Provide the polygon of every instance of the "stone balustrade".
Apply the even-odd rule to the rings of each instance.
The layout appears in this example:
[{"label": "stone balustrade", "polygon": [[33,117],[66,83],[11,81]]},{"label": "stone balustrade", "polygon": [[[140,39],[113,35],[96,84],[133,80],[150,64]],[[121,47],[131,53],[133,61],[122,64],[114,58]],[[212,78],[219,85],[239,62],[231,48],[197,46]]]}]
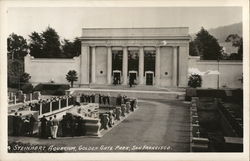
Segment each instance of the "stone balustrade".
[{"label": "stone balustrade", "polygon": [[20,90],[15,93],[11,92],[8,92],[8,102],[11,104],[24,103],[29,102],[35,100],[39,100],[41,96],[40,92],[38,91],[32,92],[34,93],[25,94]]},{"label": "stone balustrade", "polygon": [[191,143],[190,150],[193,152],[204,152],[208,151],[208,146],[209,142],[208,138],[205,138],[201,137],[199,121],[199,118],[197,109],[199,102],[199,98],[197,97],[192,97],[190,110],[191,128],[191,133],[190,135],[191,139]]}]

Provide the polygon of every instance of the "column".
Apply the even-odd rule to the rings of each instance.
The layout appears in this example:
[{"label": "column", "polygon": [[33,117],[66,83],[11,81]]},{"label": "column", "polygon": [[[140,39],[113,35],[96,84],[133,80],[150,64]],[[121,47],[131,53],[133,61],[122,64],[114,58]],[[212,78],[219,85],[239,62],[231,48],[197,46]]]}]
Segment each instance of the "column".
[{"label": "column", "polygon": [[67,96],[66,101],[66,107],[70,106],[67,104],[69,103],[68,100],[69,98]]},{"label": "column", "polygon": [[111,79],[112,65],[112,51],[110,46],[108,46],[107,49],[108,49],[107,58],[107,84],[111,84]]},{"label": "column", "polygon": [[61,99],[59,99],[58,101],[59,111],[61,108]]},{"label": "column", "polygon": [[50,112],[54,111],[52,109],[52,102],[50,102]]},{"label": "column", "polygon": [[81,85],[88,84],[89,84],[89,46],[85,45],[82,45],[81,48],[81,55],[80,70],[80,83]]},{"label": "column", "polygon": [[172,86],[176,87],[177,85],[177,48],[175,45],[173,48],[173,61],[172,59],[173,63],[172,70],[173,68],[172,75]]},{"label": "column", "polygon": [[39,115],[42,115],[42,103],[40,103],[40,104],[39,113],[40,111]]},{"label": "column", "polygon": [[157,46],[156,49],[156,56],[155,71],[155,75],[156,85],[160,85],[160,46]]},{"label": "column", "polygon": [[96,53],[95,55],[95,46],[92,46],[91,49],[92,58],[91,63],[92,64],[91,69],[91,82],[94,84],[96,81],[95,82],[96,78],[95,80],[96,76],[96,70],[95,65],[96,67],[95,62],[96,62],[95,59],[96,55],[95,57]]},{"label": "column", "polygon": [[139,54],[139,84],[142,84],[140,85],[144,84],[144,52],[143,47],[140,47]]},{"label": "column", "polygon": [[123,70],[122,68],[123,76],[123,85],[127,85],[127,79],[128,65],[128,54],[127,47],[124,47],[123,50]]}]

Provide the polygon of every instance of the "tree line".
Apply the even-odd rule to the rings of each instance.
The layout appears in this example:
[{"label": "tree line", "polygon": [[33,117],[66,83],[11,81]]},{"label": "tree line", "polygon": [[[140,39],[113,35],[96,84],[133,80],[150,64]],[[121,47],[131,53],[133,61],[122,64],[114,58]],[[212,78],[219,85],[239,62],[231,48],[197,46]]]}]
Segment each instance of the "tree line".
[{"label": "tree line", "polygon": [[22,60],[28,53],[36,58],[72,58],[76,56],[79,56],[81,52],[81,42],[79,38],[75,38],[73,41],[67,40],[69,39],[64,39],[60,42],[60,37],[57,32],[53,28],[49,27],[47,27],[45,31],[39,33],[35,31],[30,34],[29,37],[28,41],[22,36],[18,35],[14,33],[10,34],[7,40],[8,50],[8,58],[14,60],[12,59],[17,59]]},{"label": "tree line", "polygon": [[201,59],[206,60],[242,60],[243,56],[243,38],[236,34],[232,34],[228,35],[225,41],[225,42],[229,42],[232,43],[232,46],[237,48],[237,53],[225,53],[225,51],[223,51],[223,49],[219,44],[216,38],[209,33],[208,31],[203,28],[201,28],[201,29],[196,35],[195,39],[190,42],[189,45],[189,55],[194,56],[201,56]]},{"label": "tree line", "polygon": [[73,41],[67,40],[69,39],[64,39],[60,42],[60,37],[56,31],[52,27],[47,27],[46,30],[40,33],[33,31],[29,36],[28,41],[22,36],[14,33],[10,34],[7,40],[7,44],[8,70],[8,87],[17,88],[27,92],[33,89],[32,85],[28,82],[31,77],[29,74],[24,72],[24,58],[28,53],[32,56],[36,58],[72,58],[80,55],[81,51],[81,42],[79,38],[75,38]]}]

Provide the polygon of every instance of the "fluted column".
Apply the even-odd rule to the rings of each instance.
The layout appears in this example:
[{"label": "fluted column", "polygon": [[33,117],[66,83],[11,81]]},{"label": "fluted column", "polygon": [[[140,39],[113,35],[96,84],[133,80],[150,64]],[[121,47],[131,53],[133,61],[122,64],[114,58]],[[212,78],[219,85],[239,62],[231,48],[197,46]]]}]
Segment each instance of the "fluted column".
[{"label": "fluted column", "polygon": [[112,70],[112,53],[111,46],[108,46],[107,49],[108,49],[107,58],[107,83],[110,84],[111,84],[111,76],[112,72],[111,74]]},{"label": "fluted column", "polygon": [[155,69],[155,73],[156,85],[160,85],[160,48],[158,45],[156,48],[156,58]]},{"label": "fluted column", "polygon": [[91,65],[92,63],[91,72],[91,78],[93,85],[96,81],[96,70],[95,65],[96,67],[95,63],[96,61],[95,46],[92,46],[91,48],[92,60]]},{"label": "fluted column", "polygon": [[122,68],[123,72],[122,70],[123,74],[123,85],[127,85],[127,78],[128,64],[128,54],[127,47],[123,47],[123,70]]},{"label": "fluted column", "polygon": [[85,44],[86,45],[82,45],[81,48],[81,55],[80,70],[80,83],[81,85],[88,84],[89,84],[89,46]]},{"label": "fluted column", "polygon": [[140,50],[139,57],[139,84],[142,84],[140,85],[144,84],[144,52],[143,47],[140,47],[140,48],[139,52]]},{"label": "fluted column", "polygon": [[177,85],[177,48],[175,45],[173,48],[173,61],[172,59],[173,63],[172,70],[173,68],[172,75],[172,86],[176,87]]}]

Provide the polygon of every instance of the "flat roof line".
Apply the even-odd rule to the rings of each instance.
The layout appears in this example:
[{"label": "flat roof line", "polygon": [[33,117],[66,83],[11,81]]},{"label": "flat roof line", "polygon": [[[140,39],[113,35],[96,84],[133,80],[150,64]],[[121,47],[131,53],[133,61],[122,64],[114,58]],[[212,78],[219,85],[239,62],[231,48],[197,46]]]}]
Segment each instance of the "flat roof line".
[{"label": "flat roof line", "polygon": [[87,27],[88,28],[83,27],[82,29],[86,29],[87,30],[92,29],[90,30],[95,29],[166,29],[170,28],[168,29],[175,28],[190,28],[188,27],[127,27],[129,28],[121,27],[117,27],[111,28],[113,27],[109,27],[105,28],[107,27],[100,28],[102,27],[98,28],[94,27],[95,28]]}]

